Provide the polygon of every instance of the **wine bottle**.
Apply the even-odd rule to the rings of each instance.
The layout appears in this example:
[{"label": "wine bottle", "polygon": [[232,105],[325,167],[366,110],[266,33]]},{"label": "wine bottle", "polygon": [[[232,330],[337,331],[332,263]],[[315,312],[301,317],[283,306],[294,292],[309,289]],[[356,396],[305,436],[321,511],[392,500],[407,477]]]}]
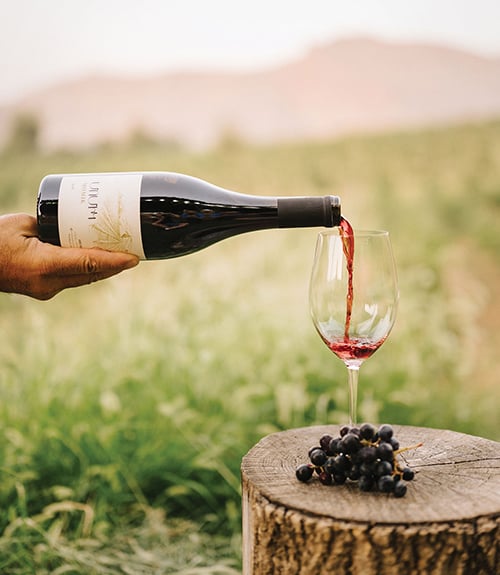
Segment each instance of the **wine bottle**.
[{"label": "wine bottle", "polygon": [[66,247],[99,247],[104,249],[134,253],[142,259],[163,259],[185,255],[204,248],[218,241],[241,233],[264,229],[322,226],[331,227],[340,225],[340,199],[336,196],[312,197],[272,197],[248,195],[224,189],[197,178],[172,172],[127,172],[121,173],[67,174],[48,175],[41,182],[37,200],[38,237],[43,241]]}]

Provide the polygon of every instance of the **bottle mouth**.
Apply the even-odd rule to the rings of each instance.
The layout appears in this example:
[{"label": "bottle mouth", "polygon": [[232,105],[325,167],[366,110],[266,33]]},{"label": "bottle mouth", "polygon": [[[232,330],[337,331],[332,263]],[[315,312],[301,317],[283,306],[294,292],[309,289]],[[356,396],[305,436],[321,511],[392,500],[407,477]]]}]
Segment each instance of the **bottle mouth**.
[{"label": "bottle mouth", "polygon": [[340,225],[341,219],[341,201],[339,196],[330,195],[325,198],[330,202],[328,208],[330,213],[331,219],[329,227],[335,227]]},{"label": "bottle mouth", "polygon": [[329,228],[340,225],[341,218],[340,207],[340,198],[336,196],[308,196],[304,197],[292,197],[278,198],[277,204],[278,212],[279,227],[298,227],[323,226]]}]

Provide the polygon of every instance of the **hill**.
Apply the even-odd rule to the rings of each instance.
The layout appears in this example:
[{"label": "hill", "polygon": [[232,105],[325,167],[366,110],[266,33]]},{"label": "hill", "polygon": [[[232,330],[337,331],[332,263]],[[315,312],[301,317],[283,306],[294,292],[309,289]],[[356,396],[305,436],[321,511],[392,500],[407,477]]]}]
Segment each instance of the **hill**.
[{"label": "hill", "polygon": [[26,112],[38,117],[41,128],[41,143],[44,148],[87,147],[103,142],[118,141],[136,132],[158,139],[174,141],[191,148],[207,148],[228,133],[249,142],[264,143],[324,138],[358,132],[450,123],[500,116],[500,58],[486,58],[442,46],[388,43],[366,38],[354,38],[323,45],[312,50],[301,59],[280,67],[251,73],[187,72],[151,77],[88,77],[54,86],[29,96],[15,105],[0,110],[0,144],[5,143],[13,118]]}]

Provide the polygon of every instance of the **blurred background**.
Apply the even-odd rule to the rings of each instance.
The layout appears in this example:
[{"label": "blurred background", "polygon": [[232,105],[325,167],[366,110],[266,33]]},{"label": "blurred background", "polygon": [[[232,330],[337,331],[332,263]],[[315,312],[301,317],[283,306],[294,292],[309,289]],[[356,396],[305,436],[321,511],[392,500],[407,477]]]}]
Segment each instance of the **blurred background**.
[{"label": "blurred background", "polygon": [[[0,0],[0,213],[24,211],[34,214],[39,181],[48,173],[163,170],[190,174],[227,188],[258,195],[341,195],[344,214],[357,228],[386,228],[391,234],[399,273],[401,304],[396,326],[386,344],[362,367],[360,381],[360,420],[451,429],[500,441],[499,335],[500,81],[500,6],[495,0],[383,1],[252,2],[246,6],[227,1],[49,0]],[[265,434],[294,427],[346,421],[348,405],[345,368],[317,337],[309,317],[307,291],[317,229],[260,232],[233,238],[177,261],[144,262],[131,271],[101,283],[63,293],[46,303],[11,294],[0,294],[0,472],[0,573],[239,574],[241,543],[239,465],[244,454]]]}]

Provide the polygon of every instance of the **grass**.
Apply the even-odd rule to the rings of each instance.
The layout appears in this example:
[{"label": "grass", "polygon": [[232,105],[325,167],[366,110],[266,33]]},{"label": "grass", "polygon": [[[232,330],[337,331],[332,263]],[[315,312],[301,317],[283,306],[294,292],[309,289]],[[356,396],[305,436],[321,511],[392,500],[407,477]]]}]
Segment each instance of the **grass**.
[{"label": "grass", "polygon": [[[17,295],[0,294],[0,429],[3,440],[0,445],[0,572],[12,574],[235,574],[240,568],[240,500],[239,467],[242,456],[264,435],[280,429],[345,420],[348,407],[345,369],[317,338],[308,316],[307,290],[316,230],[284,230],[253,233],[227,240],[189,257],[160,262],[142,262],[138,268],[102,283],[66,292],[43,304]],[[400,280],[401,305],[396,327],[386,344],[362,369],[360,379],[360,419],[454,429],[499,440],[498,412],[500,404],[496,356],[499,342],[500,306],[495,297],[499,279],[500,122],[259,149],[231,141],[210,153],[196,154],[152,143],[106,147],[80,154],[3,155],[0,159],[0,211],[34,211],[36,188],[45,173],[62,172],[166,169],[191,174],[242,192],[274,195],[339,194],[345,214],[357,228],[385,228],[391,231]]]}]

